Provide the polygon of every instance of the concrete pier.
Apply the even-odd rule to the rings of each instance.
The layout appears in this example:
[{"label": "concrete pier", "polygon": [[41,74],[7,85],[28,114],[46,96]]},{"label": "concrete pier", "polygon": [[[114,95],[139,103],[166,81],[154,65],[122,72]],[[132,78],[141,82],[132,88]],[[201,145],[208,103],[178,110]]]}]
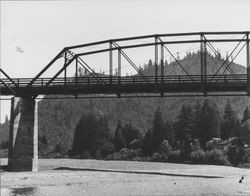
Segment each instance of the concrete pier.
[{"label": "concrete pier", "polygon": [[11,110],[9,140],[8,171],[38,171],[38,109],[36,101],[34,99],[30,98],[13,97],[11,100]]}]

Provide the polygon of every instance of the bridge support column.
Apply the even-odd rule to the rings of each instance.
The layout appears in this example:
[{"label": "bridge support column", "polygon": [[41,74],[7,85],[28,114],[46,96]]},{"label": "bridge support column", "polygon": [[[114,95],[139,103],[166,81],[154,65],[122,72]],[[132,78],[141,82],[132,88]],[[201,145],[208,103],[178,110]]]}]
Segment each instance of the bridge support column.
[{"label": "bridge support column", "polygon": [[13,97],[11,100],[11,116],[10,121],[9,140],[9,144],[8,167],[9,171],[38,171],[38,107],[35,99],[27,98]]}]

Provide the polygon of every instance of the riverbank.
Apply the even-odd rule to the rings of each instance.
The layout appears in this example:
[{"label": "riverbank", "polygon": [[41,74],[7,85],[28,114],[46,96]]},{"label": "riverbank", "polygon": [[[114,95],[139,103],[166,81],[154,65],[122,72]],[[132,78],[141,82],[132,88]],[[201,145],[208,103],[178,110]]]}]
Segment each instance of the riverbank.
[{"label": "riverbank", "polygon": [[[245,169],[225,166],[203,165],[176,164],[168,163],[120,161],[78,160],[80,159],[41,159],[39,162],[39,172],[1,172],[1,195],[74,195],[165,195],[250,195],[250,169]],[[7,163],[7,159],[1,159],[2,166]],[[239,179],[244,176],[243,183],[239,183]]]}]

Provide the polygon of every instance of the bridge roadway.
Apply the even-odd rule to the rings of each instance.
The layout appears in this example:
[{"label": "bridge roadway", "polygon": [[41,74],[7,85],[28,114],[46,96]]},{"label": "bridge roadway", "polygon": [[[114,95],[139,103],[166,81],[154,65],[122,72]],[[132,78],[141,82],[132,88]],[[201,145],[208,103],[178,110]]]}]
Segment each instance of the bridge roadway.
[{"label": "bridge roadway", "polygon": [[230,93],[234,92],[237,93],[242,92],[247,94],[248,91],[247,74],[239,74],[235,75],[208,75],[204,76],[198,75],[180,75],[150,76],[125,76],[121,77],[115,76],[110,77],[108,76],[100,76],[97,78],[90,76],[60,78],[56,78],[53,82],[49,83],[51,78],[39,78],[31,86],[27,86],[33,78],[15,78],[11,81],[7,79],[1,79],[0,81],[1,95],[7,96],[9,95],[13,95],[21,97],[27,97],[41,95],[63,95],[67,94],[71,95],[88,94],[114,94],[118,95],[125,94],[134,94],[141,93],[145,94],[160,93],[209,93],[211,92],[223,95],[224,92]]}]

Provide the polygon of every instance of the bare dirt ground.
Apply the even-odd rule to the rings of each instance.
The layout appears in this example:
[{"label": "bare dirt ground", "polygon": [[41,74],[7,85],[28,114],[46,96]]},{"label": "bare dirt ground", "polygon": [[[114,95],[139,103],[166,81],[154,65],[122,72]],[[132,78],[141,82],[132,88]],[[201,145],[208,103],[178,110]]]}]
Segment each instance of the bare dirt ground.
[{"label": "bare dirt ground", "polygon": [[[250,169],[243,169],[232,167],[208,165],[196,165],[146,162],[115,161],[82,160],[70,159],[41,159],[39,162],[39,172],[1,172],[1,196],[18,195],[63,196],[102,195],[112,196],[113,195],[197,195],[250,195]],[[7,159],[2,159],[0,164],[4,165],[7,163]],[[240,176],[244,176],[243,183],[239,183]]]}]

